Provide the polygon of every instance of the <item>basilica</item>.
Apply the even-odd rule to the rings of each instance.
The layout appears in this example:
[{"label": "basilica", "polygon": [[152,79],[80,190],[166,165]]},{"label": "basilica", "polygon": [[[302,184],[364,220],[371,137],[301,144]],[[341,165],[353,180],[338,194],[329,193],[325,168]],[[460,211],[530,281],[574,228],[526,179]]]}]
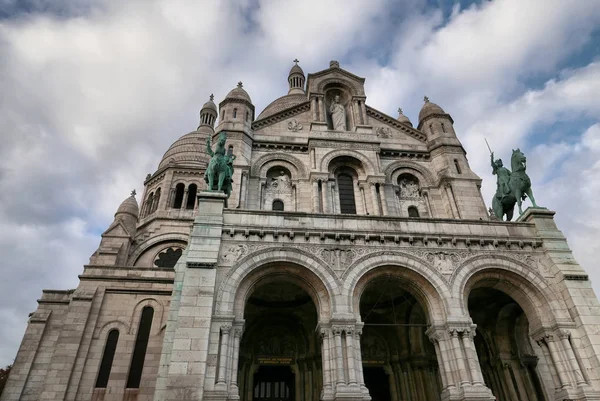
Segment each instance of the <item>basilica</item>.
[{"label": "basilica", "polygon": [[[152,173],[145,177],[143,193],[125,198],[80,276],[77,289],[44,290],[33,312],[1,400],[138,401],[285,401],[529,401],[600,400],[600,305],[585,271],[579,266],[548,208],[528,207],[513,222],[491,217],[480,191],[481,179],[470,167],[450,114],[427,97],[414,123],[400,111],[396,117],[367,105],[364,79],[330,61],[329,68],[306,75],[296,61],[288,75],[289,90],[257,114],[251,97],[240,82],[216,105],[212,95],[200,110],[199,127],[175,140]],[[231,179],[225,192],[208,187],[208,169],[217,142],[226,156]]]}]

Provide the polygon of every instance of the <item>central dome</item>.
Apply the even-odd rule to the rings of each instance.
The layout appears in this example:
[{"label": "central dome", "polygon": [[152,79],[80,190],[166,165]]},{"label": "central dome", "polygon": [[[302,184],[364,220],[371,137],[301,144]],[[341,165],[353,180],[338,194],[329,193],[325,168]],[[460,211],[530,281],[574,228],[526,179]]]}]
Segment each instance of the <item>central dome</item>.
[{"label": "central dome", "polygon": [[160,169],[172,163],[178,166],[193,167],[197,168],[206,166],[209,160],[209,157],[205,150],[206,135],[195,131],[182,136],[171,145],[164,155],[158,167]]},{"label": "central dome", "polygon": [[307,95],[303,94],[288,94],[277,99],[268,105],[260,114],[257,119],[258,120],[269,117],[278,113],[282,111],[293,107],[308,101]]},{"label": "central dome", "polygon": [[249,95],[243,87],[243,86],[242,82],[238,82],[238,86],[230,91],[226,96],[225,99],[238,99],[247,101],[250,103],[252,103]]}]

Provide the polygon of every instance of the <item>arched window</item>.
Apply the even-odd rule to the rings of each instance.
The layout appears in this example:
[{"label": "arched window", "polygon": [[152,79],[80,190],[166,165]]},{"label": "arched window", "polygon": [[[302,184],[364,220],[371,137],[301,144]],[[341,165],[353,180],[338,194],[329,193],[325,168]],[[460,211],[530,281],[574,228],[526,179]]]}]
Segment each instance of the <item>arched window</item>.
[{"label": "arched window", "polygon": [[454,159],[454,163],[456,170],[458,174],[462,174],[461,169],[459,164],[458,159]]},{"label": "arched window", "polygon": [[356,214],[356,206],[355,201],[353,179],[350,175],[342,173],[337,176],[337,181],[339,193],[340,203],[340,210],[342,214]]},{"label": "arched window", "polygon": [[148,196],[146,202],[144,216],[145,216],[151,213],[152,211],[153,204],[154,200],[154,194],[152,191]]},{"label": "arched window", "polygon": [[195,184],[190,184],[188,188],[188,196],[187,200],[186,209],[194,209],[196,201],[197,191],[197,185]]},{"label": "arched window", "polygon": [[146,354],[151,327],[153,319],[154,309],[149,306],[143,308],[138,329],[132,357],[131,364],[128,376],[126,388],[139,388]]},{"label": "arched window", "polygon": [[162,189],[158,188],[155,193],[154,200],[153,200],[151,212],[155,212],[157,210],[160,199],[161,194],[161,190]]},{"label": "arched window", "polygon": [[234,108],[233,111],[233,117],[234,119],[237,118],[237,108]]},{"label": "arched window", "polygon": [[283,201],[279,200],[274,200],[272,204],[272,210],[275,211],[284,211],[284,205]]},{"label": "arched window", "polygon": [[418,207],[413,206],[409,206],[411,207],[408,207],[408,216],[411,217],[421,217],[419,216],[419,212],[417,208]]},{"label": "arched window", "polygon": [[182,254],[182,248],[176,248],[170,247],[163,251],[158,254],[155,259],[154,264],[155,266],[163,268],[174,268],[177,262]]},{"label": "arched window", "polygon": [[185,185],[182,183],[180,183],[176,185],[175,191],[175,195],[173,203],[173,208],[179,209],[182,205],[184,195]]},{"label": "arched window", "polygon": [[106,388],[108,383],[109,378],[115,354],[119,336],[119,331],[116,329],[112,329],[108,334],[97,378],[95,386],[97,388]]}]

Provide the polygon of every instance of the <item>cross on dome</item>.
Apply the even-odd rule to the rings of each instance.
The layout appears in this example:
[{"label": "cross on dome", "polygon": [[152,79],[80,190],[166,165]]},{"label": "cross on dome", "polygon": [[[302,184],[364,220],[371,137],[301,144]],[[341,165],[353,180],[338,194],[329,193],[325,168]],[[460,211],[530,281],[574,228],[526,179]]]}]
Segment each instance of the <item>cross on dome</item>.
[{"label": "cross on dome", "polygon": [[136,191],[134,188],[131,192],[131,196],[135,196],[136,195]]},{"label": "cross on dome", "polygon": [[403,112],[402,108],[398,108],[398,112],[400,115],[404,113]]},{"label": "cross on dome", "polygon": [[211,94],[209,97],[210,101],[213,101],[214,99],[214,94]]},{"label": "cross on dome", "polygon": [[238,87],[239,88],[243,88],[243,84],[242,81],[239,81],[237,85]]},{"label": "cross on dome", "polygon": [[296,57],[293,61],[296,65],[300,62],[299,61]]},{"label": "cross on dome", "polygon": [[424,96],[424,99],[423,99],[425,103],[428,103],[430,101],[428,97],[426,96]]}]

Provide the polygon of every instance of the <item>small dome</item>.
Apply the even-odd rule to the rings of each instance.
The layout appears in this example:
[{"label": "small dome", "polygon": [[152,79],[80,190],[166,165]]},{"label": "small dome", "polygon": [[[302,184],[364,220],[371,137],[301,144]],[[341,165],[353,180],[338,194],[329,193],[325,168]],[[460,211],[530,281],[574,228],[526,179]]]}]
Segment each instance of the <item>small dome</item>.
[{"label": "small dome", "polygon": [[293,74],[300,74],[304,77],[304,73],[302,69],[298,64],[299,60],[295,58],[294,62],[295,64],[291,69],[289,73],[289,77],[290,76]]},{"label": "small dome", "polygon": [[307,95],[303,94],[288,94],[277,99],[268,105],[260,114],[257,119],[258,120],[269,117],[282,111],[293,107],[308,101]]},{"label": "small dome", "polygon": [[425,118],[431,115],[436,114],[446,114],[444,110],[438,105],[434,103],[430,102],[428,97],[424,97],[425,102],[419,114],[419,122],[423,121]]},{"label": "small dome", "polygon": [[158,167],[159,169],[170,164],[181,166],[202,168],[206,166],[209,160],[208,155],[205,150],[206,144],[206,139],[207,135],[197,131],[194,131],[181,137],[173,143],[165,153]]},{"label": "small dome", "polygon": [[225,100],[230,99],[236,99],[245,100],[251,103],[251,99],[248,93],[243,89],[243,85],[241,81],[239,81],[237,87],[233,89],[229,92],[225,98]]},{"label": "small dome", "polygon": [[405,124],[412,126],[412,124],[410,120],[407,116],[403,114],[403,112],[401,108],[399,108],[398,111],[399,114],[397,120],[398,121]]},{"label": "small dome", "polygon": [[213,111],[217,112],[217,107],[213,100],[214,100],[214,96],[215,95],[211,94],[209,100],[203,105],[201,110],[208,109],[215,110]]},{"label": "small dome", "polygon": [[129,214],[133,216],[137,219],[139,212],[139,207],[137,201],[135,197],[135,190],[133,190],[131,196],[124,200],[119,207],[114,215],[116,216],[119,214]]}]

